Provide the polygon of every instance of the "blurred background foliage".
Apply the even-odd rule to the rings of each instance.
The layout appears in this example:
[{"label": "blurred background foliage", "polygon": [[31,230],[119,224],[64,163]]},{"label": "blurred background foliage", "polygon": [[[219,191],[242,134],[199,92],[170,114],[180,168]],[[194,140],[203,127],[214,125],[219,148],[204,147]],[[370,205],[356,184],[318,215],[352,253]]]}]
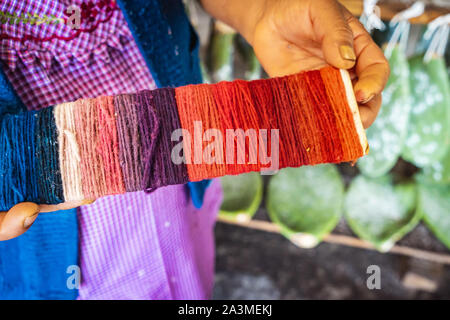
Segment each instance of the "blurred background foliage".
[{"label": "blurred background foliage", "polygon": [[[373,32],[373,39],[384,49],[391,68],[391,74],[383,95],[383,105],[376,121],[367,131],[370,148],[370,154],[359,160],[356,167],[345,164],[335,165],[329,164],[305,167],[283,169],[273,176],[263,178],[257,173],[223,177],[224,199],[220,213],[221,217],[238,221],[249,221],[263,205],[272,222],[279,226],[282,234],[298,246],[307,248],[315,247],[343,218],[356,236],[372,244],[378,251],[385,252],[420,223],[424,223],[441,242],[450,248],[450,112],[449,53],[432,54],[431,59],[423,59],[431,40],[423,38],[426,26],[414,26],[404,39],[393,40],[393,35],[399,24],[391,26],[386,21],[387,30]],[[237,78],[251,80],[266,77],[252,49],[244,39],[229,27],[219,22],[211,21],[208,30],[200,30],[200,35],[203,39],[202,65],[205,82],[229,81]],[[194,11],[194,26],[199,19]]]}]

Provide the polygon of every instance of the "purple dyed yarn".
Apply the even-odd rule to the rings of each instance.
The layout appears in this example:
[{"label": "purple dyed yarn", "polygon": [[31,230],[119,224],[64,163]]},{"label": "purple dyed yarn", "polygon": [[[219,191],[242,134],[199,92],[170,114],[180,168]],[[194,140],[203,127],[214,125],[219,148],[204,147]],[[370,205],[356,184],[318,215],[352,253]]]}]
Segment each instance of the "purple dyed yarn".
[{"label": "purple dyed yarn", "polygon": [[138,113],[136,95],[132,94],[122,94],[120,95],[114,96],[114,108],[117,115],[117,119],[116,123],[119,141],[119,159],[124,179],[125,189],[127,192],[142,191],[142,178],[144,169],[143,165],[141,139]]},{"label": "purple dyed yarn", "polygon": [[147,90],[141,92],[136,95],[138,118],[141,136],[142,152],[143,166],[142,189],[143,189],[149,192],[156,190],[147,187],[151,178],[154,161],[154,153],[160,130],[159,118],[157,116],[156,111],[152,103],[152,92]]},{"label": "purple dyed yarn", "polygon": [[171,142],[171,136],[173,131],[181,128],[175,96],[175,89],[171,88],[162,88],[151,91],[151,103],[156,112],[160,122],[159,137],[156,142],[153,159],[153,163],[149,178],[145,183],[145,189],[153,190],[159,187],[177,184],[183,184],[188,182],[188,174],[186,164],[174,164],[171,158],[171,154],[172,148],[178,143],[177,141]]}]

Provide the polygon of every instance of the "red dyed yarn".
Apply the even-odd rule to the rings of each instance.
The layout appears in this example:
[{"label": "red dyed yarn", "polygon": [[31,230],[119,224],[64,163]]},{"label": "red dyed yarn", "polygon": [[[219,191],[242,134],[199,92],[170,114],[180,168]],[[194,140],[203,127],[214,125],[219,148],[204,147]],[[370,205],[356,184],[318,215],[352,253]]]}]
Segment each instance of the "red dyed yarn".
[{"label": "red dyed yarn", "polygon": [[299,164],[303,165],[310,164],[309,158],[307,152],[309,145],[308,140],[302,135],[302,131],[298,127],[308,125],[307,119],[300,120],[296,111],[296,108],[301,108],[306,106],[301,105],[302,100],[297,100],[295,96],[290,96],[289,81],[295,81],[295,78],[281,77],[283,78],[275,78],[272,82],[272,94],[274,98],[272,109],[276,116],[276,125],[280,130],[280,167],[294,166],[295,164]]},{"label": "red dyed yarn", "polygon": [[[248,82],[240,80],[232,82],[223,82],[212,86],[212,94],[216,102],[218,110],[223,114],[222,130],[222,135],[226,140],[226,129],[234,129],[239,128],[244,130],[244,132],[248,129],[259,129],[259,122],[258,112],[253,100],[248,86]],[[247,137],[244,145],[235,139],[233,164],[225,164],[227,155],[226,150],[226,142],[224,139],[224,162],[221,171],[225,171],[227,175],[259,170],[259,157],[257,145],[248,143]],[[245,154],[245,164],[238,164],[238,155],[240,152]],[[256,164],[250,163],[251,159],[250,154],[252,153],[256,154]],[[236,108],[228,108],[231,103]]]},{"label": "red dyed yarn", "polygon": [[329,100],[337,119],[338,132],[340,135],[340,140],[342,148],[342,158],[337,160],[342,162],[351,161],[360,157],[364,154],[354,122],[352,113],[348,106],[346,97],[345,88],[342,78],[338,72],[333,72],[335,69],[331,68],[325,68],[320,70],[321,75]]},{"label": "red dyed yarn", "polygon": [[[321,69],[267,80],[222,82],[214,85],[191,85],[175,89],[179,114],[182,127],[190,132],[193,141],[185,141],[184,148],[194,151],[194,121],[202,121],[202,133],[211,128],[218,129],[222,134],[224,163],[226,160],[226,129],[234,129],[268,129],[268,150],[271,150],[270,129],[279,129],[279,168],[324,163],[333,163],[353,160],[363,155],[363,152],[347,99],[344,85],[339,70],[331,67]],[[247,140],[246,146],[234,144],[234,164],[187,163],[189,181],[196,181],[208,178],[259,170],[266,165],[261,165],[259,151],[256,164],[249,163],[249,153],[258,145],[249,145]],[[245,148],[245,164],[236,164],[236,155]],[[201,146],[202,152],[210,142],[202,141]]]},{"label": "red dyed yarn", "polygon": [[332,111],[324,85],[319,71],[311,71],[306,78],[306,84],[310,90],[310,99],[306,100],[312,104],[309,104],[310,112],[315,113],[314,121],[316,124],[316,131],[309,133],[312,135],[318,132],[320,133],[322,150],[322,158],[317,159],[321,162],[334,162],[339,161],[337,158],[337,149],[341,148],[335,122],[336,114]]},{"label": "red dyed yarn", "polygon": [[[315,164],[323,158],[322,149],[323,140],[321,135],[312,134],[320,131],[314,112],[315,105],[312,96],[314,95],[308,90],[303,89],[308,86],[307,79],[304,74],[299,74],[294,76],[294,81],[285,81],[286,90],[290,93],[294,113],[292,117],[294,120],[293,125],[297,127],[299,134],[297,144],[293,147],[298,150],[299,157],[289,159],[288,163],[283,163],[283,166],[292,166],[292,163],[303,161],[308,164]],[[296,155],[296,151],[291,148],[288,152],[292,152]],[[296,119],[305,119],[301,122],[297,121]]]}]

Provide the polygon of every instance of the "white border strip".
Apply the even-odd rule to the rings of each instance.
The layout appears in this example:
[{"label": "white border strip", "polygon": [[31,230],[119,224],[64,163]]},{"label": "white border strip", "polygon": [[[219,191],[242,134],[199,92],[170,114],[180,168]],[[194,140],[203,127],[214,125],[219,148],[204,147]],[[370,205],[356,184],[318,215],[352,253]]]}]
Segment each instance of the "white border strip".
[{"label": "white border strip", "polygon": [[340,69],[341,76],[345,87],[348,104],[352,113],[353,118],[354,122],[360,141],[360,143],[364,153],[364,155],[368,153],[368,144],[366,135],[362,123],[360,116],[357,102],[354,94],[352,82],[348,71],[344,69]]}]

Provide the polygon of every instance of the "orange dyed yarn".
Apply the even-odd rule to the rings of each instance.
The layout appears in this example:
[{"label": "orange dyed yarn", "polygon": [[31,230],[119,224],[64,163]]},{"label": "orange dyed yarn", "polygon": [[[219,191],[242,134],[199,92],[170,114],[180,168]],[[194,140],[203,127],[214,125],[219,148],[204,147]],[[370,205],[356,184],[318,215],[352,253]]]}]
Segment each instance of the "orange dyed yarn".
[{"label": "orange dyed yarn", "polygon": [[340,143],[342,147],[342,157],[335,162],[343,162],[355,160],[363,155],[364,151],[361,146],[351,111],[348,106],[344,84],[339,72],[335,72],[335,69],[330,67],[322,69],[320,71],[330,104],[336,116],[338,129],[337,132],[340,136]]},{"label": "orange dyed yarn", "polygon": [[[212,85],[201,84],[199,85],[191,85],[178,88],[175,89],[175,95],[177,103],[181,127],[190,133],[192,139],[183,138],[183,145],[185,152],[185,156],[187,159],[187,168],[190,181],[198,181],[203,179],[202,175],[209,170],[219,175],[225,175],[226,171],[222,166],[215,164],[207,164],[203,163],[203,152],[204,148],[208,143],[203,142],[201,143],[196,142],[194,138],[195,133],[194,124],[195,121],[201,121],[203,129],[201,133],[202,137],[205,130],[209,128],[214,128],[218,129],[222,132],[224,120],[224,115],[219,111],[218,113],[218,107],[212,93]],[[183,111],[183,116],[180,115]]]}]

